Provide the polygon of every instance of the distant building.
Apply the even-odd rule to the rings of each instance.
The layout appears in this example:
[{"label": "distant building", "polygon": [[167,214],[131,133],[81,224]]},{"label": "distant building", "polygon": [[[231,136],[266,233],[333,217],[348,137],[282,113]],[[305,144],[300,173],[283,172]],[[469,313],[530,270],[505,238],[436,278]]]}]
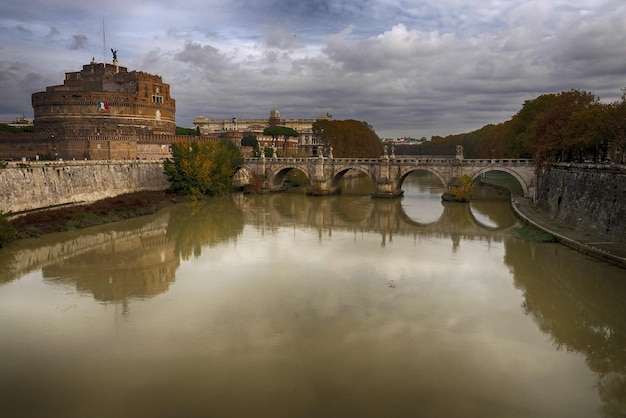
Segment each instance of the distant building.
[{"label": "distant building", "polygon": [[[292,155],[298,154],[305,156],[317,155],[319,144],[317,139],[313,134],[312,126],[317,120],[324,119],[332,119],[330,115],[321,116],[314,119],[282,119],[278,110],[275,109],[271,111],[268,119],[240,119],[236,118],[228,119],[210,119],[204,116],[196,117],[193,121],[194,127],[198,129],[202,135],[210,135],[223,134],[227,132],[239,132],[242,136],[253,135],[257,137],[260,147],[275,147],[280,155],[286,153]],[[271,126],[284,126],[293,129],[299,133],[299,137],[295,138],[289,138],[285,141],[283,138],[275,139],[263,135],[264,129]]]},{"label": "distant building", "polygon": [[14,120],[12,121],[0,122],[0,124],[4,124],[12,127],[19,128],[29,127],[33,126],[33,122],[25,118],[25,116],[19,116]]},{"label": "distant building", "polygon": [[32,104],[34,111],[34,125],[37,132],[43,131],[61,133],[68,135],[96,135],[175,134],[175,100],[170,97],[170,86],[162,81],[160,76],[137,71],[128,72],[127,68],[119,66],[115,58],[113,64],[92,62],[79,71],[66,73],[63,85],[48,86],[45,91],[32,94]]}]

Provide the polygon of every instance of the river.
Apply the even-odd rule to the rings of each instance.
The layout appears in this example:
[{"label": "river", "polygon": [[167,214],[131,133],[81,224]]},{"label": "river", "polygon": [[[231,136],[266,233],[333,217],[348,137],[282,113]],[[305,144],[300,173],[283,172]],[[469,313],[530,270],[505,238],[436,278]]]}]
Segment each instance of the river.
[{"label": "river", "polygon": [[476,200],[470,205],[441,202],[442,189],[435,177],[423,174],[406,178],[403,199],[374,199],[354,193],[353,184],[346,182],[343,196],[309,197],[296,193],[255,196],[238,194],[199,202],[174,205],[154,215],[78,231],[71,231],[13,243],[0,251],[0,417],[472,417],[617,417],[626,415],[626,283],[625,270],[582,255],[559,244],[527,242],[511,234],[518,225],[507,200]]}]

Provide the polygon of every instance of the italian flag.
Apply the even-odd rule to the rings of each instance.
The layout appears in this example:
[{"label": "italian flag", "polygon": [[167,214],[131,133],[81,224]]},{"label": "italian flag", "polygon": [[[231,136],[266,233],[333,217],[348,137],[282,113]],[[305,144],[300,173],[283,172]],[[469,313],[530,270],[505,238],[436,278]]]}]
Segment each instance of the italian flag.
[{"label": "italian flag", "polygon": [[98,109],[101,110],[108,110],[109,108],[108,104],[104,102],[98,102]]}]

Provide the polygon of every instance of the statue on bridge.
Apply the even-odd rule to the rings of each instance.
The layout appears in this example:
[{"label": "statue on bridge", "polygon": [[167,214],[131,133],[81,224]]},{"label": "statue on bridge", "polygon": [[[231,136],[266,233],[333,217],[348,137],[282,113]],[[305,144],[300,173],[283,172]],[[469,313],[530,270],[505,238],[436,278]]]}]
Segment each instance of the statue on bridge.
[{"label": "statue on bridge", "polygon": [[461,145],[457,145],[456,148],[456,159],[460,161],[461,161],[464,159],[463,152],[463,146]]}]

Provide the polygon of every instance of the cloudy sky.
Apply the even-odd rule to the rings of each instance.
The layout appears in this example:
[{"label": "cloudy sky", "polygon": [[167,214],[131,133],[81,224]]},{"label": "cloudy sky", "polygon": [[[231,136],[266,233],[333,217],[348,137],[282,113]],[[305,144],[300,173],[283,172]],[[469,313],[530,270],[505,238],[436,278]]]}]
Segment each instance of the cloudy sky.
[{"label": "cloudy sky", "polygon": [[266,118],[273,107],[279,109],[283,118],[313,118],[330,112],[335,119],[355,119],[369,122],[381,137],[446,135],[474,130],[488,124],[506,121],[521,108],[524,101],[548,93],[579,89],[593,92],[604,101],[617,101],[626,85],[626,2],[622,0],[182,0],[117,0],[95,1],[73,0],[31,0],[20,2],[0,0],[0,120],[12,120],[21,115],[32,118],[31,94],[51,85],[62,84],[65,72],[78,71],[94,57],[98,61],[112,62],[111,48],[118,50],[119,65],[163,76],[177,102],[177,125],[191,128],[194,117],[202,115],[212,119],[239,118]]}]

